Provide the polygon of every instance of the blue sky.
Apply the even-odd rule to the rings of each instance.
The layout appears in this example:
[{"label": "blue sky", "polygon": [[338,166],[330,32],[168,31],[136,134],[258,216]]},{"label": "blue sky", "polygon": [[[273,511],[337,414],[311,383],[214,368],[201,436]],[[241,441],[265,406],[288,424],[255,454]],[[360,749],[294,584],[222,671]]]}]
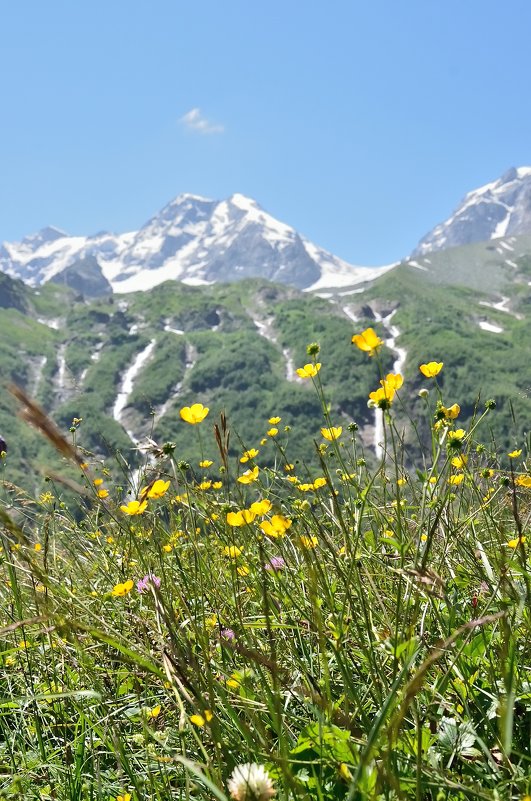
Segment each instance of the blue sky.
[{"label": "blue sky", "polygon": [[76,234],[130,230],[141,225],[174,196],[184,191],[220,199],[238,191],[253,197],[273,215],[299,229],[313,241],[355,264],[383,264],[410,253],[420,237],[449,214],[466,192],[500,175],[511,166],[531,165],[531,62],[528,55],[531,5],[527,0],[364,0],[271,0],[263,3],[252,0],[92,0],[87,4],[64,0],[23,0],[4,4],[0,14],[0,241],[17,239],[50,223]]}]

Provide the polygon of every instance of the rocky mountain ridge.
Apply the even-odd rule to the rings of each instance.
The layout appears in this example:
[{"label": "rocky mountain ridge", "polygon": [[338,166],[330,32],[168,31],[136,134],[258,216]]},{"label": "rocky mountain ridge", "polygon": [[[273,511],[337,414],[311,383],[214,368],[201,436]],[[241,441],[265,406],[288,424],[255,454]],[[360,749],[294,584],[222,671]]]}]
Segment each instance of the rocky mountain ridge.
[{"label": "rocky mountain ridge", "polygon": [[449,218],[436,226],[422,239],[413,253],[413,257],[423,256],[431,252],[505,237],[527,235],[531,234],[531,167],[520,167],[510,169],[498,179],[482,186],[468,193]]},{"label": "rocky mountain ridge", "polygon": [[[222,202],[184,193],[171,201],[139,230],[117,235],[106,232],[87,237],[68,235],[56,228],[48,227],[18,243],[3,243],[0,247],[0,270],[35,287],[53,279],[69,283],[63,272],[91,259],[91,294],[103,294],[111,288],[116,294],[150,289],[167,280],[177,280],[190,285],[208,284],[257,277],[306,289],[357,284],[374,278],[389,268],[368,268],[351,265],[314,244],[291,227],[277,220],[261,208],[253,199],[237,193]],[[101,280],[95,288],[94,282],[98,268],[101,272]],[[77,289],[82,289],[77,268]]]}]

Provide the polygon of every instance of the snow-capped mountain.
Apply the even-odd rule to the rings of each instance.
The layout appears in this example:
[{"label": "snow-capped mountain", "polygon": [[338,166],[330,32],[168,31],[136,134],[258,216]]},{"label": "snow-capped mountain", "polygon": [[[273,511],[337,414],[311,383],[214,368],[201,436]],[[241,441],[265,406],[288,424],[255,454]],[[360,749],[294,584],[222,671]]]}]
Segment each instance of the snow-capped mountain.
[{"label": "snow-capped mountain", "polygon": [[176,280],[190,284],[212,283],[251,277],[259,277],[308,289],[354,285],[372,279],[388,268],[369,268],[353,266],[311,243],[292,228],[269,215],[254,200],[237,193],[222,202],[183,193],[167,205],[138,231],[115,235],[106,232],[87,237],[68,235],[58,229],[49,227],[16,243],[3,243],[0,247],[0,270],[33,286],[52,280],[70,282],[73,271],[78,282],[88,258],[92,263],[91,284],[93,288],[96,271],[94,259],[101,270],[102,284],[120,293],[149,289],[167,280]]},{"label": "snow-capped mountain", "polygon": [[445,221],[437,226],[422,239],[412,255],[421,256],[433,251],[509,236],[531,234],[531,167],[512,168],[497,180],[468,193],[452,215]]}]

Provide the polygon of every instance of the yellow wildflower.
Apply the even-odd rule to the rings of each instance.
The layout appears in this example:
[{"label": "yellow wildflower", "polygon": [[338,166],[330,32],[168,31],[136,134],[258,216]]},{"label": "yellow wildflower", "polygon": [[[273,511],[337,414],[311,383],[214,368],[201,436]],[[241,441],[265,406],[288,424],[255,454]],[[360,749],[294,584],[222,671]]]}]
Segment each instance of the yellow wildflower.
[{"label": "yellow wildflower", "polygon": [[212,483],[212,488],[216,490],[221,489],[223,485],[222,481],[217,481]]},{"label": "yellow wildflower", "polygon": [[246,471],[240,476],[238,477],[237,481],[243,484],[250,484],[258,479],[259,469],[257,465],[255,467]]},{"label": "yellow wildflower", "polygon": [[232,559],[239,557],[242,553],[244,549],[234,545],[225,546],[223,550],[224,555]]},{"label": "yellow wildflower", "polygon": [[199,462],[199,467],[204,468],[208,468],[213,465],[213,461],[208,459],[206,459]]},{"label": "yellow wildflower", "polygon": [[99,489],[97,493],[99,498],[105,499],[104,498],[108,497],[109,493],[107,489],[103,488],[101,489]]},{"label": "yellow wildflower", "polygon": [[397,373],[398,374],[389,373],[385,378],[380,380],[380,384],[383,386],[386,386],[396,391],[402,387],[404,379],[402,375]]},{"label": "yellow wildflower", "polygon": [[161,711],[161,707],[160,705],[156,705],[156,706],[147,711],[146,715],[148,719],[155,719],[159,716]]},{"label": "yellow wildflower", "polygon": [[97,487],[103,484],[103,478],[95,478],[93,482],[94,486]]},{"label": "yellow wildflower", "polygon": [[315,377],[321,368],[321,363],[314,364],[306,364],[301,368],[297,368],[296,372],[299,377],[304,379],[309,378]]},{"label": "yellow wildflower", "polygon": [[369,394],[369,399],[376,405],[381,408],[388,408],[391,404],[397,391],[391,386],[390,386],[384,381],[381,387]]},{"label": "yellow wildflower", "polygon": [[316,548],[319,539],[315,536],[311,536],[301,535],[299,539],[301,544],[304,548],[311,549]]},{"label": "yellow wildflower", "polygon": [[421,364],[419,367],[420,372],[427,378],[433,378],[437,376],[441,371],[443,367],[443,362],[439,363],[433,361],[427,363]]},{"label": "yellow wildflower", "polygon": [[157,499],[163,497],[166,493],[170,485],[170,480],[166,481],[158,479],[151,484],[143,488],[140,493],[140,497],[142,500],[147,497],[148,498]]},{"label": "yellow wildflower", "polygon": [[278,435],[278,428],[274,427],[273,427],[266,432],[269,437],[274,437]]},{"label": "yellow wildflower", "polygon": [[341,426],[336,426],[338,427],[321,428],[321,434],[326,440],[331,441],[337,439],[341,436],[343,430]]},{"label": "yellow wildflower", "polygon": [[353,335],[351,342],[356,345],[361,350],[368,353],[372,357],[384,343],[382,339],[378,336],[371,326],[359,334]]},{"label": "yellow wildflower", "polygon": [[525,543],[526,541],[526,536],[522,536],[511,540],[507,542],[507,546],[514,549],[517,548],[520,543]]},{"label": "yellow wildflower", "polygon": [[276,538],[284,536],[286,531],[292,526],[292,520],[282,515],[273,515],[270,521],[263,521],[260,525],[260,527],[265,534],[273,538]]},{"label": "yellow wildflower", "polygon": [[521,475],[516,478],[515,483],[516,485],[528,488],[531,488],[531,476],[527,475]]},{"label": "yellow wildflower", "polygon": [[186,422],[193,425],[200,423],[205,419],[209,412],[209,408],[200,403],[196,403],[189,407],[183,407],[180,411],[181,418]]},{"label": "yellow wildflower", "polygon": [[267,421],[272,425],[277,425],[280,421],[281,423],[281,417],[272,417]]},{"label": "yellow wildflower", "polygon": [[464,475],[465,474],[462,473],[451,476],[448,480],[448,483],[452,485],[460,485],[464,479]]},{"label": "yellow wildflower", "polygon": [[205,491],[211,488],[212,484],[213,483],[209,480],[204,480],[206,481],[202,481],[198,486],[198,490]]},{"label": "yellow wildflower", "polygon": [[466,433],[464,429],[456,429],[458,430],[448,432],[448,439],[451,441],[459,441],[463,440],[466,435]]},{"label": "yellow wildflower", "polygon": [[327,481],[325,477],[317,477],[313,483],[313,487],[314,489],[318,489],[326,485]]},{"label": "yellow wildflower", "polygon": [[122,795],[117,795],[116,800],[117,801],[131,801],[132,796],[131,795],[130,793],[125,793]]},{"label": "yellow wildflower", "polygon": [[448,407],[441,406],[441,410],[444,414],[445,418],[451,420],[457,418],[460,412],[460,407],[456,402],[452,406]]},{"label": "yellow wildflower", "polygon": [[226,519],[228,524],[233,527],[240,527],[246,524],[251,523],[254,521],[256,515],[252,508],[248,509],[244,509],[240,511],[236,512],[231,512],[227,513]]},{"label": "yellow wildflower", "polygon": [[147,506],[147,500],[139,501],[135,500],[130,502],[126,505],[121,505],[120,510],[126,514],[131,516],[136,515],[142,514],[145,510]]},{"label": "yellow wildflower", "polygon": [[245,565],[237,567],[237,572],[240,576],[244,577],[248,575],[250,571],[249,567]]},{"label": "yellow wildflower", "polygon": [[240,459],[240,463],[245,463],[251,459],[253,459],[258,455],[259,451],[259,450],[253,448],[246,451],[244,453]]},{"label": "yellow wildflower", "polygon": [[133,587],[133,581],[130,579],[125,582],[117,584],[113,589],[111,595],[117,597],[122,597],[126,595],[130,592]]},{"label": "yellow wildflower", "polygon": [[522,453],[522,449],[519,449],[515,450],[511,451],[513,452],[508,453],[508,457],[512,459],[518,458],[521,454]]},{"label": "yellow wildflower", "polygon": [[265,499],[259,501],[253,502],[250,507],[250,511],[256,515],[261,516],[267,514],[271,510],[272,506],[271,500]]},{"label": "yellow wildflower", "polygon": [[465,455],[460,455],[452,458],[451,461],[452,466],[458,469],[463,469],[467,464],[469,458]]}]

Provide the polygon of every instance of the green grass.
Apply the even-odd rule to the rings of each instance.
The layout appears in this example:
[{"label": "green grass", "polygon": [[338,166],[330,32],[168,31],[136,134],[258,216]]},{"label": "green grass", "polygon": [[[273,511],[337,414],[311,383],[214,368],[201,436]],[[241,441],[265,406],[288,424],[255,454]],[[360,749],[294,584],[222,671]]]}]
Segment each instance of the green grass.
[{"label": "green grass", "polygon": [[[281,801],[500,799],[518,801],[531,792],[531,563],[529,552],[531,462],[527,448],[510,460],[505,451],[494,453],[489,429],[500,411],[481,404],[461,440],[451,436],[463,423],[444,419],[439,405],[457,399],[451,383],[459,375],[448,358],[438,381],[421,381],[431,391],[415,408],[409,427],[426,446],[406,469],[402,429],[417,376],[408,378],[385,416],[385,453],[374,469],[367,465],[359,433],[328,402],[329,361],[316,376],[298,389],[306,428],[286,431],[282,419],[277,437],[267,436],[268,419],[287,400],[275,394],[276,369],[270,342],[253,352],[266,376],[254,397],[264,444],[247,434],[248,409],[229,421],[235,455],[226,449],[226,433],[216,407],[199,426],[182,423],[177,447],[155,452],[140,484],[153,487],[143,513],[130,517],[121,510],[126,473],[119,479],[113,462],[89,457],[89,467],[75,472],[79,493],[69,501],[58,483],[36,497],[13,491],[7,458],[0,469],[0,607],[2,611],[0,723],[0,797],[16,799],[159,799],[227,799],[232,770],[245,762],[264,765]],[[243,374],[250,368],[236,332],[210,362],[207,347],[199,376],[207,397],[236,391],[223,386],[225,360]],[[278,336],[289,338],[305,322],[296,303],[285,308]],[[359,353],[360,370],[388,372],[388,353],[370,359]],[[341,437],[327,443],[319,428],[343,424]],[[252,462],[239,462],[245,444],[261,451]],[[252,509],[245,524],[235,527],[232,512]],[[257,480],[243,484],[237,478],[258,465]],[[295,459],[300,439],[306,439],[308,458]],[[149,575],[159,578],[140,592],[135,583]],[[213,388],[206,382],[218,364],[222,367]],[[212,466],[199,468],[199,453],[212,459]],[[197,332],[193,341],[199,354],[204,333]],[[72,436],[82,439],[84,420]],[[219,425],[216,445],[210,422]]]}]

